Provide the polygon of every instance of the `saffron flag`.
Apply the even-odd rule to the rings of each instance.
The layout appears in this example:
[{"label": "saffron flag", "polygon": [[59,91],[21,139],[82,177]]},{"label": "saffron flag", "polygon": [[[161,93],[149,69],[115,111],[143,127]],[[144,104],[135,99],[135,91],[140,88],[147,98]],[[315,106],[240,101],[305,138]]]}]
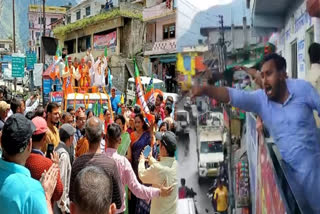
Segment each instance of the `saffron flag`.
[{"label": "saffron flag", "polygon": [[139,69],[135,60],[134,58],[135,75],[136,92],[137,100],[137,104],[140,105],[144,112],[148,114],[149,113],[150,113],[149,109],[145,100],[144,94],[140,77],[140,74]]},{"label": "saffron flag", "polygon": [[[64,93],[69,94],[69,93],[73,93],[72,82],[72,74],[68,75],[65,79],[64,77],[63,85]],[[69,71],[68,59],[66,56],[65,65],[65,72],[68,73]]]}]

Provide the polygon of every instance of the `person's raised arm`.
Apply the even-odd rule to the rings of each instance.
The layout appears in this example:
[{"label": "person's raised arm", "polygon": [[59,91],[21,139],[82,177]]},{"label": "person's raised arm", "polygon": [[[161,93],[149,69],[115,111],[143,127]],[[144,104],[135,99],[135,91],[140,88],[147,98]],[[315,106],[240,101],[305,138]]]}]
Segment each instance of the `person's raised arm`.
[{"label": "person's raised arm", "polygon": [[263,99],[263,93],[265,93],[261,90],[257,90],[252,92],[247,92],[245,91],[232,88],[220,87],[209,86],[205,86],[200,88],[198,87],[193,88],[192,93],[194,98],[196,96],[206,95],[212,98],[213,98],[219,102],[225,103],[229,103],[233,106],[241,109],[248,112],[260,113],[261,107],[261,103]]},{"label": "person's raised arm", "polygon": [[225,87],[203,86],[205,87],[194,87],[192,90],[192,94],[195,98],[195,96],[200,96],[205,95],[215,99],[220,102],[226,103],[230,102],[230,99],[228,89]]}]

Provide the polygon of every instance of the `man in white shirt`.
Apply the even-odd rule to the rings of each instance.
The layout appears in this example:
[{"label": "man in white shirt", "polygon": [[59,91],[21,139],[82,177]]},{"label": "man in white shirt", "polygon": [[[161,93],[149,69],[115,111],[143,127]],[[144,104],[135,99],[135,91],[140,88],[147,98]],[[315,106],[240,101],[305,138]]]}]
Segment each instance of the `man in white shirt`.
[{"label": "man in white shirt", "polygon": [[175,134],[169,131],[163,133],[158,131],[155,136],[157,140],[160,140],[160,151],[159,155],[160,157],[160,161],[155,160],[151,155],[148,158],[150,167],[148,168],[145,167],[145,158],[142,151],[138,167],[139,177],[142,182],[146,184],[152,184],[153,187],[160,187],[166,180],[165,185],[169,186],[173,186],[173,190],[170,196],[164,197],[153,198],[151,203],[151,207],[150,214],[176,214],[177,204],[178,199],[177,176],[177,162],[174,157],[175,152],[177,143]]}]

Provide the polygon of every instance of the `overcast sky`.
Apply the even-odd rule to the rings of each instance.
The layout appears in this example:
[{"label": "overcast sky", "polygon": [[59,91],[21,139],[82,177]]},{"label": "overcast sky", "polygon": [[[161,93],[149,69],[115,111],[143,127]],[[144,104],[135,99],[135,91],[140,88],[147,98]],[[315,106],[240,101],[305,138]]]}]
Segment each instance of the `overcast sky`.
[{"label": "overcast sky", "polygon": [[232,2],[232,0],[178,0],[177,5],[178,10],[177,13],[177,28],[178,36],[179,36],[185,33],[189,28],[192,21],[194,17],[197,13],[208,9],[213,6],[217,5],[221,5],[228,4]]}]

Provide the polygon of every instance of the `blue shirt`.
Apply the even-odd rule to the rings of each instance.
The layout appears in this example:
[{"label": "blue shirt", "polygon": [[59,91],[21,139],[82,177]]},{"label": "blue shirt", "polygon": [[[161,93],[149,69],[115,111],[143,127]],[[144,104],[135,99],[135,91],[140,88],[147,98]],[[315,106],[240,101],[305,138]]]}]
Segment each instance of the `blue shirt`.
[{"label": "blue shirt", "polygon": [[118,104],[120,103],[121,99],[121,97],[116,95],[113,99],[113,97],[110,97],[112,109],[115,114],[119,113],[118,112]]},{"label": "blue shirt", "polygon": [[277,103],[269,100],[267,96],[263,90],[259,90],[252,92],[248,92],[236,89],[228,88],[230,99],[232,106],[237,107],[245,111],[257,113],[262,119],[265,125],[270,132],[280,152],[283,159],[289,184],[297,200],[299,205],[305,213],[320,213],[320,205],[319,201],[320,195],[320,136],[318,132],[313,114],[313,110],[320,112],[320,96],[310,83],[303,80],[298,80],[288,79],[286,82],[289,93],[289,97],[284,104]]},{"label": "blue shirt", "polygon": [[10,162],[5,161],[0,158],[0,213],[21,214],[44,214],[48,213],[47,205],[45,197],[44,191],[39,181],[32,178],[29,170],[23,166]]}]

